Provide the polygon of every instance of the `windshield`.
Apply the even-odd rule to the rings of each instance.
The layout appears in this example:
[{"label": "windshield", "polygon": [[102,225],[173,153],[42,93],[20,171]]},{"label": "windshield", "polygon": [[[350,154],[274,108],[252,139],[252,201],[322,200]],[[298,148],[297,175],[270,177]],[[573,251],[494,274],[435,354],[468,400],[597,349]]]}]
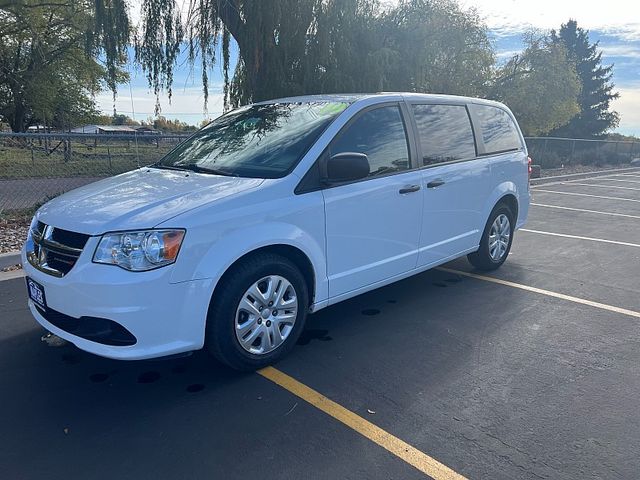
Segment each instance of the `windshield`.
[{"label": "windshield", "polygon": [[244,177],[265,178],[280,178],[287,174],[298,162],[331,121],[349,105],[342,102],[315,102],[311,103],[282,103],[250,106],[233,111],[215,120],[181,144],[154,165],[159,168],[186,169],[200,172]]}]

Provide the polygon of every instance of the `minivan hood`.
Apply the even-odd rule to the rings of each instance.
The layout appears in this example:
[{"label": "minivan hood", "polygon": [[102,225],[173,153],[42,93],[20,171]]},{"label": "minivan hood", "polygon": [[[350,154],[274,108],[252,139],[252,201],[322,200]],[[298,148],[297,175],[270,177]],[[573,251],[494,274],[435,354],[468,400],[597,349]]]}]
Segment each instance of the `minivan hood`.
[{"label": "minivan hood", "polygon": [[243,178],[204,174],[182,171],[163,170],[152,168],[142,168],[81,187],[57,197],[41,207],[37,214],[40,221],[56,227],[91,235],[95,235],[116,230],[151,228],[175,216],[210,202],[230,196],[258,186],[264,181],[263,179]]}]

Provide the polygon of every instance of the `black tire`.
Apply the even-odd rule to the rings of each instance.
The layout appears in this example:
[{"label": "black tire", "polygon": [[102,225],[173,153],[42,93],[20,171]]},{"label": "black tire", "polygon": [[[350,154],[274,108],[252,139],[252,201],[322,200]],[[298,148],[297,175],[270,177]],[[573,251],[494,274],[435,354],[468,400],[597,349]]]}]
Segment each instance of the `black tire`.
[{"label": "black tire", "polygon": [[[480,246],[479,250],[466,256],[470,263],[476,268],[480,270],[489,271],[494,270],[500,267],[508,257],[512,243],[514,234],[515,220],[514,215],[510,208],[503,203],[498,203],[492,211],[487,222],[480,242]],[[489,241],[490,231],[494,222],[500,215],[504,215],[508,218],[510,227],[508,244],[506,250],[498,260],[493,259],[490,254]]]},{"label": "black tire", "polygon": [[[304,277],[296,265],[286,257],[270,253],[260,253],[248,258],[232,268],[222,279],[209,308],[206,329],[206,349],[218,360],[234,369],[244,371],[253,371],[268,366],[288,354],[294,346],[304,328],[309,304],[308,288]],[[295,290],[298,301],[298,311],[293,327],[283,343],[270,352],[262,354],[253,354],[242,347],[235,334],[236,312],[240,301],[249,287],[254,283],[269,275],[279,275],[288,280]]]}]

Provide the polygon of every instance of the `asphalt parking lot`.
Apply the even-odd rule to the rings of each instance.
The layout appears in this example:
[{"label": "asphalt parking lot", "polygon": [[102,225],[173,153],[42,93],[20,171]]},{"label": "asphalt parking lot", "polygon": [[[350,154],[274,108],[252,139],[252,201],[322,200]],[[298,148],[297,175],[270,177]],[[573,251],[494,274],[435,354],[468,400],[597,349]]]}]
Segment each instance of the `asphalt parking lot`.
[{"label": "asphalt parking lot", "polygon": [[634,479],[640,477],[640,183],[639,172],[535,186],[528,225],[516,235],[511,256],[499,271],[486,275],[476,271],[463,259],[313,314],[300,343],[289,357],[261,374],[238,374],[219,366],[202,353],[180,359],[124,363],[95,357],[70,346],[50,347],[39,341],[42,334],[26,308],[24,279],[0,281],[0,479],[224,479],[247,478],[290,479],[432,478],[517,479]]}]

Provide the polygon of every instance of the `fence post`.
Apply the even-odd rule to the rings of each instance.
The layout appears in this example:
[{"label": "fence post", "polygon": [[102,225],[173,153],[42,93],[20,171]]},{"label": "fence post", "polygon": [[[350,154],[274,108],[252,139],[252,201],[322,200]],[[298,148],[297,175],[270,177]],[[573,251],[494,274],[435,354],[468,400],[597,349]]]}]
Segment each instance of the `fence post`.
[{"label": "fence post", "polygon": [[69,139],[63,139],[63,155],[64,161],[65,163],[69,161],[71,161],[72,157],[71,142]]},{"label": "fence post", "polygon": [[109,166],[109,170],[112,175],[113,175],[113,172],[112,161],[110,153],[110,149],[109,145],[107,145],[107,149]]},{"label": "fence post", "polygon": [[570,154],[569,161],[572,165],[573,164],[576,141],[577,140],[573,139],[572,144],[571,152]]},{"label": "fence post", "polygon": [[33,167],[35,168],[35,161],[34,156],[33,145],[32,141],[29,141],[31,157]]},{"label": "fence post", "polygon": [[635,145],[635,140],[632,140],[632,141],[629,154],[629,161],[630,163],[633,159],[633,152]]}]

